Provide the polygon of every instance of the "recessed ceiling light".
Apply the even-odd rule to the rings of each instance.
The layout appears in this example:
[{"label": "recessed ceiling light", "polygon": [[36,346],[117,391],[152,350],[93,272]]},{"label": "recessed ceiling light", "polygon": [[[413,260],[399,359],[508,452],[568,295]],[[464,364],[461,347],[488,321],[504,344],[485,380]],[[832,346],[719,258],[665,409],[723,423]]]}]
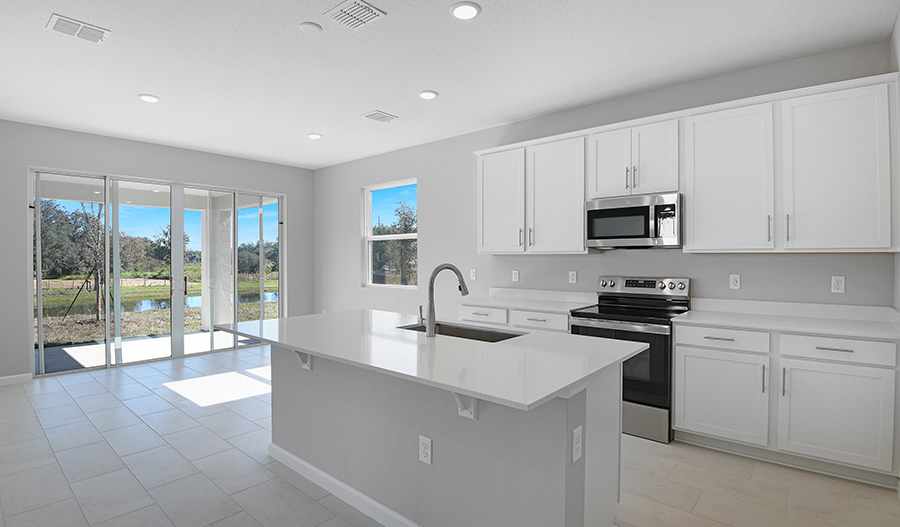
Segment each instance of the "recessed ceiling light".
[{"label": "recessed ceiling light", "polygon": [[468,20],[474,18],[480,13],[481,8],[477,3],[466,1],[455,3],[451,8],[450,11],[453,16],[461,20]]},{"label": "recessed ceiling light", "polygon": [[309,34],[313,34],[318,33],[322,31],[322,26],[313,22],[307,22],[309,21],[299,24],[299,28],[304,32]]},{"label": "recessed ceiling light", "polygon": [[419,97],[425,100],[431,100],[437,97],[438,95],[439,94],[435,91],[429,90],[424,90],[419,93]]},{"label": "recessed ceiling light", "polygon": [[160,190],[153,190],[154,193],[158,193],[162,191]]},{"label": "recessed ceiling light", "polygon": [[311,133],[307,136],[312,140],[317,140],[322,138],[323,136],[322,134],[316,133]]},{"label": "recessed ceiling light", "polygon": [[125,201],[126,204],[130,204],[133,202],[131,201]]},{"label": "recessed ceiling light", "polygon": [[160,98],[154,95],[150,94],[139,94],[138,97],[143,101],[149,103],[156,103],[160,101]]},{"label": "recessed ceiling light", "polygon": [[102,192],[100,191],[93,191],[94,194],[99,194]]}]

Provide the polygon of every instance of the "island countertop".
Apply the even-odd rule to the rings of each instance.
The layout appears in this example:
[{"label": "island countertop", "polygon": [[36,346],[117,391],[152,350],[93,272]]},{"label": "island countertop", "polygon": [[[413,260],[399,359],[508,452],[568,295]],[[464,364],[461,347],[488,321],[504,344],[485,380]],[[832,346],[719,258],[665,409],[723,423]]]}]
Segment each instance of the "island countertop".
[{"label": "island countertop", "polygon": [[605,369],[616,365],[648,348],[648,344],[536,330],[521,331],[522,335],[502,342],[490,343],[439,335],[430,339],[420,332],[397,328],[419,322],[414,315],[366,309],[217,325],[216,329],[227,331],[302,353],[360,367],[468,396],[523,410],[530,410],[558,396],[568,397],[577,388]]}]

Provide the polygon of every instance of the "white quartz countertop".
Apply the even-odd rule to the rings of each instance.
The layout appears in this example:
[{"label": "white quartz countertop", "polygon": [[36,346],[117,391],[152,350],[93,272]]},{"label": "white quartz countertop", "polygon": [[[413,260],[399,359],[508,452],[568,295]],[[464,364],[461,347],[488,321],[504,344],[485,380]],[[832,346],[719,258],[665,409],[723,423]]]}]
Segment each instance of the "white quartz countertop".
[{"label": "white quartz countertop", "polygon": [[[596,374],[629,358],[648,348],[648,344],[537,330],[514,331],[523,335],[502,342],[490,343],[439,335],[430,339],[422,333],[398,328],[398,326],[418,323],[417,316],[377,310],[358,310],[219,325],[215,327],[309,355],[356,366],[522,410],[530,410],[557,396],[567,397]],[[315,360],[312,369],[315,374]]]},{"label": "white quartz countertop", "polygon": [[588,306],[596,302],[596,300],[579,302],[573,301],[562,301],[527,298],[515,298],[504,296],[490,296],[484,297],[471,298],[465,297],[459,301],[460,304],[469,306],[506,309],[511,309],[568,315],[570,311]]},{"label": "white quartz countertop", "polygon": [[869,339],[882,339],[895,340],[900,339],[900,328],[889,322],[788,316],[692,310],[673,319],[675,325],[698,325],[785,332],[793,333]]}]

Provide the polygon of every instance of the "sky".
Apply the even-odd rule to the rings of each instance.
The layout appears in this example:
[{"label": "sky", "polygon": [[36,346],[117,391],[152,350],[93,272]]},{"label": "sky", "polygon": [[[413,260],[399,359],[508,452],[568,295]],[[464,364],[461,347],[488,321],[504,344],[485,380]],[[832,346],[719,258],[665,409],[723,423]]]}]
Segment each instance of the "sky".
[{"label": "sky", "polygon": [[[127,235],[152,239],[160,234],[170,221],[170,212],[168,208],[148,207],[120,204],[119,209],[119,231]],[[259,236],[258,207],[238,210],[238,243],[256,243]],[[200,211],[186,210],[184,220],[184,228],[190,239],[187,248],[191,250],[201,250],[202,235]],[[274,203],[263,206],[263,232],[264,240],[273,242],[277,240],[278,226],[278,204]],[[82,210],[80,202],[55,200],[61,207],[68,211]]]},{"label": "sky", "polygon": [[396,221],[396,217],[394,214],[397,204],[405,198],[408,205],[417,211],[417,184],[412,184],[399,187],[394,187],[372,191],[372,218],[371,222],[373,226],[378,225],[380,218],[380,223],[384,225],[389,225]]}]

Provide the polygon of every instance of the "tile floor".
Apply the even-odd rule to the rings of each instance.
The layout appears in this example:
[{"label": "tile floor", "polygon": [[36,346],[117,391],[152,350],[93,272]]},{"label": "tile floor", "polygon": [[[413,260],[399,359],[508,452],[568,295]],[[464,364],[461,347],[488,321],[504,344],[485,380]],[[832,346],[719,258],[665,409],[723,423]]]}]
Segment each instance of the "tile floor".
[{"label": "tile floor", "polygon": [[784,467],[676,442],[665,445],[630,436],[623,435],[621,500],[616,512],[616,525],[622,527],[826,527],[900,527],[900,500],[894,491]]},{"label": "tile floor", "polygon": [[[0,386],[0,526],[105,527],[250,527],[267,526],[374,527],[380,525],[267,455],[271,424],[270,393],[260,393],[230,402],[200,405],[165,385],[190,379],[227,379],[229,391],[237,386],[258,387],[268,379],[269,347],[261,347],[40,379],[21,385]],[[777,527],[900,527],[900,501],[896,492],[755,461],[679,443],[664,445],[623,435],[622,500],[617,509],[616,524],[621,527],[692,526]]]},{"label": "tile floor", "polygon": [[[375,527],[381,525],[266,455],[271,438],[271,398],[269,392],[269,347],[258,347],[112,369],[41,378],[24,384],[0,386],[0,527],[46,526],[51,527],[128,527],[257,527],[261,526],[340,527]],[[196,404],[173,381],[225,379],[224,396],[244,388],[257,390],[239,400]]]}]

